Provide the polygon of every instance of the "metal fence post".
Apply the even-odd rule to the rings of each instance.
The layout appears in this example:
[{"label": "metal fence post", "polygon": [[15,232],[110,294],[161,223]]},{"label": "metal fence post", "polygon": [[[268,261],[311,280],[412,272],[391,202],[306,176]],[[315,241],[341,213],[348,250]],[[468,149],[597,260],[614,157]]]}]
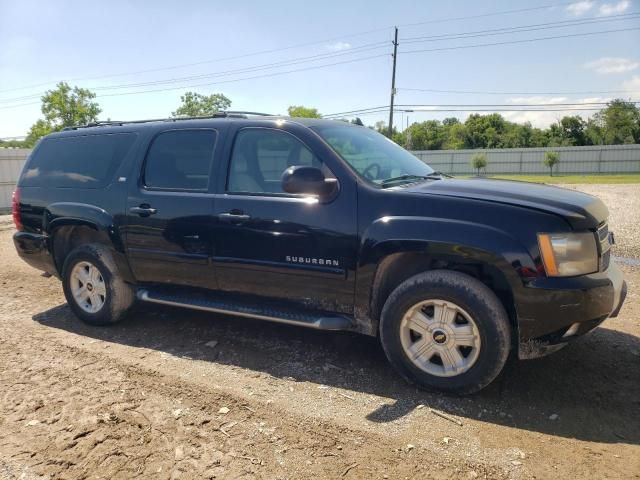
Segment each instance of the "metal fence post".
[{"label": "metal fence post", "polygon": [[598,161],[597,165],[598,173],[601,173],[602,171],[601,165],[602,161],[602,154],[604,149],[601,147],[598,156]]},{"label": "metal fence post", "polygon": [[522,174],[523,172],[523,150],[520,151],[519,162],[519,173]]}]

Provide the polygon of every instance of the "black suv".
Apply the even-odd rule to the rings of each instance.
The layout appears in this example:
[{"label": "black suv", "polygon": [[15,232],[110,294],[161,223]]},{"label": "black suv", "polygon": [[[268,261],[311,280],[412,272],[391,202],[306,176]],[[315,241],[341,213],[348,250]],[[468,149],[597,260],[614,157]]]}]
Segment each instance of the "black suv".
[{"label": "black suv", "polygon": [[336,121],[227,113],[204,119],[174,119],[140,122],[104,122],[51,134],[39,142],[24,167],[14,196],[15,244],[20,256],[29,264],[61,279],[69,307],[85,322],[100,326],[120,321],[135,300],[274,321],[324,330],[348,330],[378,337],[391,364],[409,383],[461,394],[478,391],[497,377],[511,352],[524,359],[554,351],[618,313],[626,295],[626,284],[609,254],[612,237],[607,228],[608,208],[597,198],[569,190],[520,182],[447,178],[372,129]]}]

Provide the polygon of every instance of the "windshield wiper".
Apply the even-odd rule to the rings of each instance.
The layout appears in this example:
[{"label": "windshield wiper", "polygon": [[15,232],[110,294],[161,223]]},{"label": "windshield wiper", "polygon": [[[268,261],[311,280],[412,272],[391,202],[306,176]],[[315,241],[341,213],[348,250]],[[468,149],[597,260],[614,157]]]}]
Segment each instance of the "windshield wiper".
[{"label": "windshield wiper", "polygon": [[423,175],[419,175],[405,174],[400,176],[392,177],[384,180],[379,184],[383,187],[388,186],[394,183],[409,180],[422,180],[430,178],[430,177]]},{"label": "windshield wiper", "polygon": [[425,176],[428,177],[437,177],[454,178],[453,176],[439,171],[435,171]]},{"label": "windshield wiper", "polygon": [[435,179],[439,179],[443,177],[452,178],[450,175],[439,172],[432,172],[425,175],[418,175],[406,174],[389,178],[384,180],[379,184],[384,188],[390,186],[395,183],[410,180],[420,180]]}]

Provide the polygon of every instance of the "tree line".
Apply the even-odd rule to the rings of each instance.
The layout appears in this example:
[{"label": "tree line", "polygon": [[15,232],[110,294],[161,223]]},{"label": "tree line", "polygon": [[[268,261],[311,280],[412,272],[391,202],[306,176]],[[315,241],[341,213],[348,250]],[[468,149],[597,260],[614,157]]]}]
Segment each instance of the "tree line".
[{"label": "tree line", "polygon": [[[529,122],[522,124],[508,121],[498,113],[484,115],[472,114],[463,122],[454,117],[414,123],[401,132],[394,127],[391,139],[410,150],[471,149],[497,148],[547,147],[626,144],[640,143],[640,109],[633,103],[617,98],[609,102],[607,106],[586,120],[579,116],[566,116],[545,129],[533,127]],[[70,126],[88,124],[97,121],[102,109],[95,100],[96,94],[89,90],[61,82],[55,88],[46,92],[41,98],[41,111],[43,116],[32,125],[24,141],[0,141],[0,146],[30,148],[43,136]],[[231,108],[232,101],[221,93],[205,95],[194,92],[186,92],[180,98],[180,105],[170,115],[174,117],[206,116]],[[318,109],[299,105],[293,105],[288,108],[288,114],[293,117],[323,118]],[[372,127],[389,137],[389,132],[385,122],[378,122]],[[361,119],[357,118],[350,122],[363,126]]]},{"label": "tree line", "polygon": [[[607,106],[586,120],[579,116],[565,116],[545,129],[534,127],[528,122],[522,124],[509,121],[498,113],[484,115],[472,114],[463,122],[453,117],[440,120],[429,120],[411,125],[401,133],[394,128],[392,140],[410,150],[473,149],[500,148],[553,147],[603,145],[634,144],[640,143],[640,111],[635,104],[621,99],[610,101]],[[388,129],[384,122],[379,122],[374,126],[378,131],[388,136]]]}]

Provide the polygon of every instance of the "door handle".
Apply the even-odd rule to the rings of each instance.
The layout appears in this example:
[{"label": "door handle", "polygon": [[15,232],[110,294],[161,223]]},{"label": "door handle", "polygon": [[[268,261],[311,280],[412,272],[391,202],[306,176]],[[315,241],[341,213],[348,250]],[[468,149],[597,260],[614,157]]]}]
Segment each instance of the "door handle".
[{"label": "door handle", "polygon": [[221,221],[228,222],[243,222],[248,220],[251,218],[249,215],[242,213],[236,213],[229,212],[225,213],[222,213],[217,216]]},{"label": "door handle", "polygon": [[157,209],[153,208],[146,204],[141,204],[140,206],[136,207],[131,207],[129,210],[131,213],[136,214],[142,217],[146,217],[157,213]]}]

